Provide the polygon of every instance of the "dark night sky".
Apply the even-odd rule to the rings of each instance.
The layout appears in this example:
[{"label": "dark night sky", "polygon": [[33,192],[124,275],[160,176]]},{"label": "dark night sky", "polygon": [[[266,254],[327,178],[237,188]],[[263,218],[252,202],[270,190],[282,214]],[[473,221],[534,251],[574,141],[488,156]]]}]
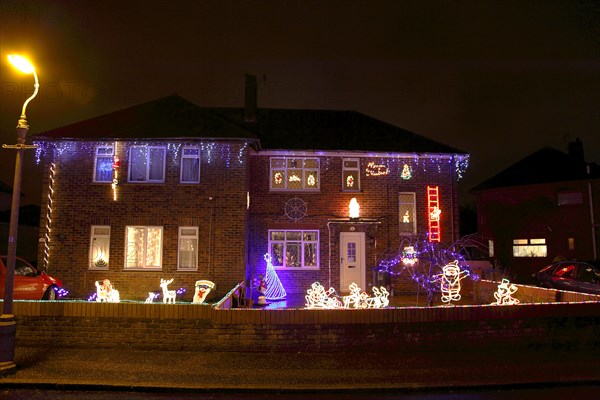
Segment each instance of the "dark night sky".
[{"label": "dark night sky", "polygon": [[[587,161],[600,163],[600,5],[593,1],[206,1],[5,1],[1,2],[0,39],[1,64],[0,143],[14,143],[16,123],[23,100],[33,91],[33,78],[13,72],[5,58],[11,52],[31,55],[42,84],[40,95],[29,105],[27,114],[32,134],[175,93],[203,106],[243,106],[244,73],[259,76],[259,107],[355,110],[471,153],[471,165],[460,184],[463,192],[547,144],[565,152],[568,141],[582,138]],[[24,175],[25,204],[39,201],[39,169],[29,152]],[[12,186],[14,158],[9,150],[0,150],[0,180]]]}]

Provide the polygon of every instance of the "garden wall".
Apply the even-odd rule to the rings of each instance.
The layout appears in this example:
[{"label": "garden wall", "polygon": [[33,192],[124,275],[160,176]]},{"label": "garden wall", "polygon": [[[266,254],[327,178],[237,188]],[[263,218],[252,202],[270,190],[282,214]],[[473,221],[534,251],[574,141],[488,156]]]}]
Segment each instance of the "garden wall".
[{"label": "garden wall", "polygon": [[183,304],[99,303],[59,301],[53,302],[18,302],[14,302],[14,312],[17,317],[17,346],[88,347],[211,351],[290,351],[297,352],[320,351],[377,351],[398,353],[425,350],[486,348],[484,351],[503,350],[510,346],[514,348],[551,348],[600,350],[600,302],[566,304],[527,304],[515,306],[410,307],[367,310],[241,309],[217,310],[208,305]]}]

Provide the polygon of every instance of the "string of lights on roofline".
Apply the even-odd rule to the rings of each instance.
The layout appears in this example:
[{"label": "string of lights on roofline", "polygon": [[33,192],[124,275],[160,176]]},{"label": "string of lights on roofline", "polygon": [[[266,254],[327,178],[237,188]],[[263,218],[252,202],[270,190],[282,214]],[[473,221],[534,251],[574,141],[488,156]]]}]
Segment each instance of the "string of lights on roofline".
[{"label": "string of lights on roofline", "polygon": [[[407,153],[389,154],[367,153],[366,155],[359,153],[313,152],[309,154],[305,152],[284,151],[280,152],[265,151],[260,154],[293,157],[317,156],[325,158],[322,166],[325,171],[329,171],[331,159],[351,157],[367,159],[368,161],[364,168],[365,176],[385,176],[395,174],[407,180],[420,170],[424,173],[434,172],[441,173],[445,166],[452,166],[458,181],[462,178],[469,165],[469,154],[427,154]],[[172,153],[172,162],[177,163],[182,147],[199,147],[209,164],[219,155],[228,168],[231,164],[232,158],[242,165],[244,154],[250,143],[245,142],[240,146],[229,143],[213,142],[196,142],[182,141],[172,142],[127,141],[128,146],[166,146],[167,150]],[[38,165],[51,151],[58,157],[64,157],[76,152],[84,151],[93,154],[97,146],[113,146],[114,141],[72,141],[64,140],[56,141],[38,140],[33,143],[38,146],[36,150],[36,161]]]}]

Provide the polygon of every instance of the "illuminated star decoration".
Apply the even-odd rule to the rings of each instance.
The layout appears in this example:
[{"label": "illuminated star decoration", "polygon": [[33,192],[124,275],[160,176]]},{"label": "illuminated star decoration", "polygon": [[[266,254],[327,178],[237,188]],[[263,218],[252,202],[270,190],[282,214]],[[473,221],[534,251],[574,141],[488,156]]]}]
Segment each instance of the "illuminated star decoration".
[{"label": "illuminated star decoration", "polygon": [[265,298],[272,301],[281,300],[286,298],[287,294],[278,276],[273,267],[271,255],[267,253],[263,256],[267,264],[265,278],[265,282],[267,286],[267,289],[265,293]]},{"label": "illuminated star decoration", "polygon": [[495,305],[515,305],[521,302],[517,299],[511,296],[519,289],[514,284],[510,284],[510,281],[507,279],[503,279],[499,285],[497,290],[494,294],[495,299],[496,297],[496,302],[490,304]]}]

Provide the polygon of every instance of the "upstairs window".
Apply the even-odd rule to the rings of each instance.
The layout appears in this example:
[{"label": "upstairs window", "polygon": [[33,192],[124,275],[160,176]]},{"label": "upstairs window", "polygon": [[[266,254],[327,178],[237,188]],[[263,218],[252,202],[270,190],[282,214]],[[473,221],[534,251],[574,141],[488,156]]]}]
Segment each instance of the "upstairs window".
[{"label": "upstairs window", "polygon": [[165,166],[166,148],[163,146],[133,146],[130,148],[129,169],[129,182],[135,182],[164,183],[165,179]]},{"label": "upstairs window", "polygon": [[415,213],[416,205],[416,194],[413,192],[400,192],[399,195],[399,215],[400,219],[399,224],[399,231],[401,235],[411,235],[416,234],[417,225],[416,224],[416,217]]},{"label": "upstairs window", "polygon": [[183,148],[182,155],[181,164],[180,183],[199,183],[200,179],[200,149],[196,147],[188,147]]},{"label": "upstairs window", "polygon": [[342,178],[342,191],[360,191],[360,175],[359,171],[360,165],[359,159],[355,158],[356,159],[343,159]]},{"label": "upstairs window", "polygon": [[111,183],[113,178],[113,167],[114,147],[112,146],[101,145],[96,147],[95,153],[94,174],[94,182],[102,182]]},{"label": "upstairs window", "polygon": [[279,158],[270,158],[270,190],[276,190],[299,191],[318,191],[320,186],[320,167],[318,158],[287,158],[283,157]]}]

